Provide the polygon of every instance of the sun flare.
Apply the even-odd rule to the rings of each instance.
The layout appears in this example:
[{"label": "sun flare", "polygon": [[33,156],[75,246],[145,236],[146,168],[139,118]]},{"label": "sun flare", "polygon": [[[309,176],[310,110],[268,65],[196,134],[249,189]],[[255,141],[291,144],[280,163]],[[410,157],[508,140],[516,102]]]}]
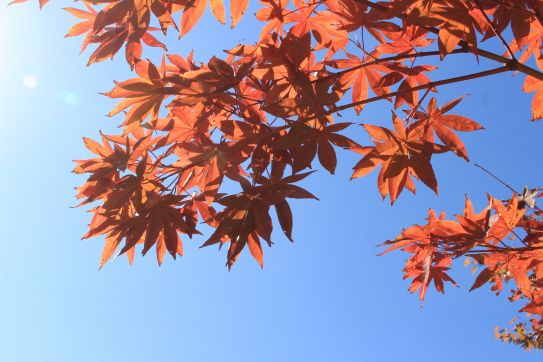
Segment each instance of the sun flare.
[{"label": "sun flare", "polygon": [[35,76],[31,75],[26,75],[22,78],[22,82],[23,86],[29,89],[35,89],[38,85],[38,80]]}]

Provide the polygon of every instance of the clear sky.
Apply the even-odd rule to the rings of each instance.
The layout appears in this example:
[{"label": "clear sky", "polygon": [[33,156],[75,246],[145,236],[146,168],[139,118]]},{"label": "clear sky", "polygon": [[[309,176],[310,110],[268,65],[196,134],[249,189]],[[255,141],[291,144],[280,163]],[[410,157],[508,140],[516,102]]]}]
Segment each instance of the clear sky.
[{"label": "clear sky", "polygon": [[[480,208],[486,203],[486,191],[506,199],[508,191],[471,165],[451,155],[437,156],[434,163],[441,193],[437,198],[420,184],[417,197],[404,194],[393,208],[379,200],[375,174],[349,183],[350,170],[357,158],[344,152],[335,178],[321,171],[304,185],[322,201],[294,201],[294,245],[276,232],[274,247],[265,249],[265,266],[262,270],[245,252],[230,273],[224,266],[225,250],[197,249],[203,239],[185,240],[186,256],[175,261],[169,259],[159,268],[154,257],[137,258],[132,268],[121,257],[97,272],[103,239],[80,240],[91,217],[83,208],[70,208],[76,204],[74,188],[84,179],[71,173],[73,159],[89,157],[81,142],[82,136],[97,136],[100,129],[113,133],[119,120],[104,117],[114,103],[97,93],[111,89],[113,79],[124,80],[131,75],[121,54],[113,61],[85,68],[87,56],[78,56],[80,40],[62,38],[74,20],[59,8],[72,4],[54,1],[41,12],[35,2],[6,8],[3,0],[0,7],[0,352],[1,362],[174,361],[444,361],[540,361],[542,354],[526,352],[494,340],[493,326],[506,326],[519,307],[493,295],[486,287],[468,294],[473,277],[460,261],[452,274],[463,288],[448,287],[444,297],[431,290],[422,308],[416,295],[409,294],[401,273],[406,255],[401,253],[378,257],[376,245],[413,223],[423,222],[428,207],[460,213],[466,192]],[[521,93],[522,77],[505,74],[439,90],[442,101],[468,93],[472,94],[457,109],[487,127],[485,131],[462,136],[472,160],[483,164],[519,189],[525,185],[541,186],[541,123],[529,123],[531,97]],[[207,17],[181,42],[172,34],[169,51],[186,55],[195,47],[197,59],[205,60],[214,53],[234,46],[238,40],[252,41],[257,33],[256,24],[247,17],[233,32]],[[390,121],[388,109],[373,106],[359,119],[345,112],[344,120],[386,124]],[[473,58],[458,56],[443,65],[443,72],[462,72],[458,65]],[[352,136],[367,143],[361,129],[352,129]],[[480,70],[489,65],[481,61]]]}]

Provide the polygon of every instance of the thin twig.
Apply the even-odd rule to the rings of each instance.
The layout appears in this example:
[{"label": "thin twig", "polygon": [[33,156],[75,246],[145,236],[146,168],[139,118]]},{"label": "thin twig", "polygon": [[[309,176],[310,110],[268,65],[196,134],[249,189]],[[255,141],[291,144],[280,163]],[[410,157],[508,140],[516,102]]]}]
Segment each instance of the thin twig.
[{"label": "thin twig", "polygon": [[511,191],[518,195],[521,194],[517,191],[507,183],[501,179],[484,167],[478,164],[479,163],[474,163],[474,166],[477,167],[482,170],[493,178]]},{"label": "thin twig", "polygon": [[[335,78],[347,73],[358,70],[363,68],[382,63],[396,61],[414,57],[416,58],[421,57],[436,56],[440,55],[440,51],[427,51],[423,52],[419,52],[403,54],[398,55],[389,57],[381,58],[376,58],[372,56],[374,60],[363,63],[360,64],[351,68],[345,69],[314,80],[313,82],[320,82],[326,80],[330,78]],[[469,50],[461,48],[452,51],[451,54],[469,53]]]}]

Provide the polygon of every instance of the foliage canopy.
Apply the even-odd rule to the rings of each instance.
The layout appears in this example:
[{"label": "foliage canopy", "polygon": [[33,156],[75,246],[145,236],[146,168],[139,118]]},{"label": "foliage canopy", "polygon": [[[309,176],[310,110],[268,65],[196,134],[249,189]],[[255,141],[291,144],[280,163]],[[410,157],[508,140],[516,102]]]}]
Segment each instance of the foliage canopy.
[{"label": "foliage canopy", "polygon": [[[317,199],[312,193],[296,184],[313,174],[312,166],[318,163],[333,175],[339,149],[360,154],[360,160],[353,166],[352,180],[378,171],[377,191],[393,204],[405,188],[414,193],[418,182],[438,193],[438,182],[432,166],[433,155],[449,152],[470,161],[460,133],[482,130],[481,124],[452,110],[464,99],[438,100],[434,95],[440,87],[507,72],[518,73],[525,78],[523,91],[533,93],[532,120],[543,119],[543,0],[394,0],[373,2],[364,0],[261,0],[255,18],[263,23],[257,43],[241,44],[204,63],[196,62],[192,53],[187,57],[170,53],[154,33],[185,35],[195,27],[208,6],[208,0],[81,0],[81,7],[65,9],[81,20],[70,29],[67,36],[83,36],[82,50],[93,47],[88,64],[103,61],[122,51],[129,66],[135,71],[134,78],[118,82],[106,96],[120,100],[109,116],[122,115],[121,134],[101,136],[101,140],[83,139],[94,158],[76,161],[75,173],[89,175],[77,192],[82,205],[93,203],[89,232],[83,237],[106,236],[100,267],[115,254],[126,254],[131,264],[137,247],[145,254],[154,247],[159,265],[167,252],[174,258],[183,254],[182,237],[198,234],[197,223],[204,222],[214,230],[202,247],[228,245],[226,266],[230,269],[245,247],[262,267],[263,244],[272,245],[273,213],[286,237],[292,241],[293,215],[289,203],[294,199]],[[488,206],[477,213],[466,197],[464,211],[451,220],[430,210],[426,224],[407,227],[395,239],[383,242],[384,253],[399,249],[410,255],[404,269],[404,278],[412,279],[409,289],[423,300],[430,286],[443,293],[445,283],[457,284],[448,274],[454,260],[465,257],[479,271],[471,290],[487,285],[498,295],[508,281],[512,286],[510,301],[524,301],[521,311],[529,316],[526,322],[519,322],[513,330],[497,330],[497,337],[529,349],[543,347],[543,210],[535,202],[542,194],[539,188],[516,190],[479,166],[511,191],[506,201],[488,195]],[[367,104],[381,101],[392,110],[391,121],[385,125],[361,124],[374,143],[362,146],[344,132],[355,123],[338,121],[341,112],[352,109],[359,115]],[[495,63],[495,67],[466,74],[464,65],[450,78],[434,79],[435,65],[423,63],[432,59],[453,62],[456,54],[471,54],[474,66],[483,58]],[[230,0],[230,26],[238,24],[249,5],[248,0]],[[209,0],[209,7],[218,22],[227,23],[223,0]],[[144,47],[159,47],[165,52],[159,65],[144,59]],[[483,46],[493,41],[504,50],[500,55]],[[224,193],[224,183],[238,186],[238,193]]]}]

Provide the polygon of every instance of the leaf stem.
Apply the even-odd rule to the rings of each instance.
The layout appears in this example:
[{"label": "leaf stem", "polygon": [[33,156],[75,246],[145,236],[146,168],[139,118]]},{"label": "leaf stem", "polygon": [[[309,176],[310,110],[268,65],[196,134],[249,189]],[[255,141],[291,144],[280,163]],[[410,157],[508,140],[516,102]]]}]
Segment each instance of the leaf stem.
[{"label": "leaf stem", "polygon": [[496,29],[486,13],[482,7],[479,0],[473,0],[476,5],[476,6],[481,13],[485,18],[493,32],[499,39],[502,43],[510,55],[512,60],[513,58],[516,62],[516,59],[514,53],[511,49],[508,44],[503,37]]}]

